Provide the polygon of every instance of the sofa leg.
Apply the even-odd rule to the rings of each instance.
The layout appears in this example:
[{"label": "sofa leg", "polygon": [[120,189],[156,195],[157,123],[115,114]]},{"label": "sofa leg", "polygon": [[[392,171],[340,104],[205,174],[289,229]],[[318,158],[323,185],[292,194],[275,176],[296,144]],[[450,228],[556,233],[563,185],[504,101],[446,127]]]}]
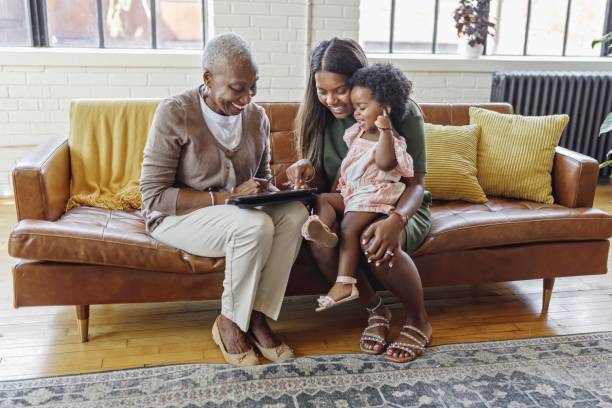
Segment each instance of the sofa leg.
[{"label": "sofa leg", "polygon": [[77,321],[80,333],[81,338],[81,342],[88,342],[89,314],[89,305],[76,305]]},{"label": "sofa leg", "polygon": [[549,306],[552,295],[554,285],[555,281],[555,278],[543,278],[543,289],[542,306],[541,313],[545,315],[548,311]]}]

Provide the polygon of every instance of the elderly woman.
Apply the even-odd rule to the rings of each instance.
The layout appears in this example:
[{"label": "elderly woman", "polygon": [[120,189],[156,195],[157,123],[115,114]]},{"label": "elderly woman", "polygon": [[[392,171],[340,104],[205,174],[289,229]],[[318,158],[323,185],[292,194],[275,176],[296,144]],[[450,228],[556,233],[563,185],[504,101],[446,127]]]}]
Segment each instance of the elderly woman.
[{"label": "elderly woman", "polygon": [[239,35],[228,33],[219,35],[208,42],[203,53],[203,85],[162,101],[156,112],[145,149],[140,183],[147,229],[156,240],[195,255],[206,257],[226,257],[226,265],[221,302],[221,311],[212,328],[213,339],[220,348],[226,361],[235,365],[254,365],[259,362],[253,346],[269,360],[277,361],[292,357],[294,352],[285,344],[279,341],[268,326],[266,317],[278,319],[290,271],[301,244],[300,227],[308,216],[306,208],[298,202],[255,209],[242,209],[224,203],[231,197],[254,194],[276,188],[268,183],[271,178],[269,140],[269,122],[263,109],[250,102],[256,93],[257,67],[248,45]]}]

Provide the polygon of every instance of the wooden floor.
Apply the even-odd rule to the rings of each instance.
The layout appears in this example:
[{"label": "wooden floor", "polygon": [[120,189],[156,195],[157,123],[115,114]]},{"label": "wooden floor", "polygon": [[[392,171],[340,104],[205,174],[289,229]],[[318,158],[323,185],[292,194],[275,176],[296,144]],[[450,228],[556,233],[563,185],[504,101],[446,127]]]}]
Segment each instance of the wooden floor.
[{"label": "wooden floor", "polygon": [[[74,307],[40,307],[13,309],[12,302],[11,258],[7,254],[7,238],[15,222],[14,202],[0,199],[0,263],[4,272],[0,275],[0,380],[109,370],[163,364],[199,362],[207,363],[224,361],[211,339],[210,327],[218,312],[219,302],[209,302],[92,306],[90,320],[90,342],[81,344],[75,320]],[[427,307],[434,329],[434,345],[451,343],[506,339],[612,330],[612,275],[557,279],[549,311],[546,316],[540,316],[542,281],[527,281],[477,286],[462,286],[426,290]],[[358,340],[365,321],[365,311],[356,303],[320,315],[314,312],[314,297],[287,299],[279,322],[272,325],[300,356],[358,351]],[[611,212],[612,186],[599,186],[595,206]],[[392,332],[397,333],[401,315],[399,306],[393,303],[394,321]]]}]

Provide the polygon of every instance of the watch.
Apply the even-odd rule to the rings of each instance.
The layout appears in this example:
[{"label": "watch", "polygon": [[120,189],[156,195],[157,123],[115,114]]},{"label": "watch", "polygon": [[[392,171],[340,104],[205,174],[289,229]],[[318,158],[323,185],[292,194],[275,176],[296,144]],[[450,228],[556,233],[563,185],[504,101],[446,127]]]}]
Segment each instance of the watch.
[{"label": "watch", "polygon": [[406,225],[408,222],[408,217],[405,215],[394,209],[389,212],[389,216],[393,215],[393,214],[398,216],[401,220],[404,225]]}]

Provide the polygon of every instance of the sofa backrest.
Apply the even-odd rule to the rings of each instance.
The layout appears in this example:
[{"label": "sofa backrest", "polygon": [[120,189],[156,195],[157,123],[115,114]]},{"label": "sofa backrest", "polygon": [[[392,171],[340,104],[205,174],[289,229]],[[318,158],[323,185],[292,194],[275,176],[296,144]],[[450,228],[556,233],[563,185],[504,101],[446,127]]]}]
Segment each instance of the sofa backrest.
[{"label": "sofa backrest", "polygon": [[[263,102],[258,104],[264,108],[270,121],[270,139],[272,158],[271,166],[274,177],[273,183],[280,188],[287,180],[285,172],[286,168],[297,160],[296,150],[294,144],[294,121],[300,104],[296,102]],[[512,113],[512,105],[505,103],[457,104],[445,103],[425,103],[420,105],[426,122],[430,123],[448,125],[464,125],[469,123],[469,116],[468,111],[470,106],[474,106],[493,110],[502,113]],[[159,102],[159,99],[134,101],[134,103]],[[101,100],[100,104],[108,103],[108,100]]]},{"label": "sofa backrest", "polygon": [[[297,160],[293,134],[294,122],[299,106],[298,102],[278,103],[259,103],[265,110],[270,120],[271,131],[272,169],[274,177],[273,183],[280,187],[287,179],[285,173],[286,168]],[[502,113],[512,113],[512,105],[505,103],[458,104],[443,103],[425,103],[419,105],[422,109],[425,122],[444,125],[464,125],[469,124],[469,107],[473,106],[492,110]]]}]

